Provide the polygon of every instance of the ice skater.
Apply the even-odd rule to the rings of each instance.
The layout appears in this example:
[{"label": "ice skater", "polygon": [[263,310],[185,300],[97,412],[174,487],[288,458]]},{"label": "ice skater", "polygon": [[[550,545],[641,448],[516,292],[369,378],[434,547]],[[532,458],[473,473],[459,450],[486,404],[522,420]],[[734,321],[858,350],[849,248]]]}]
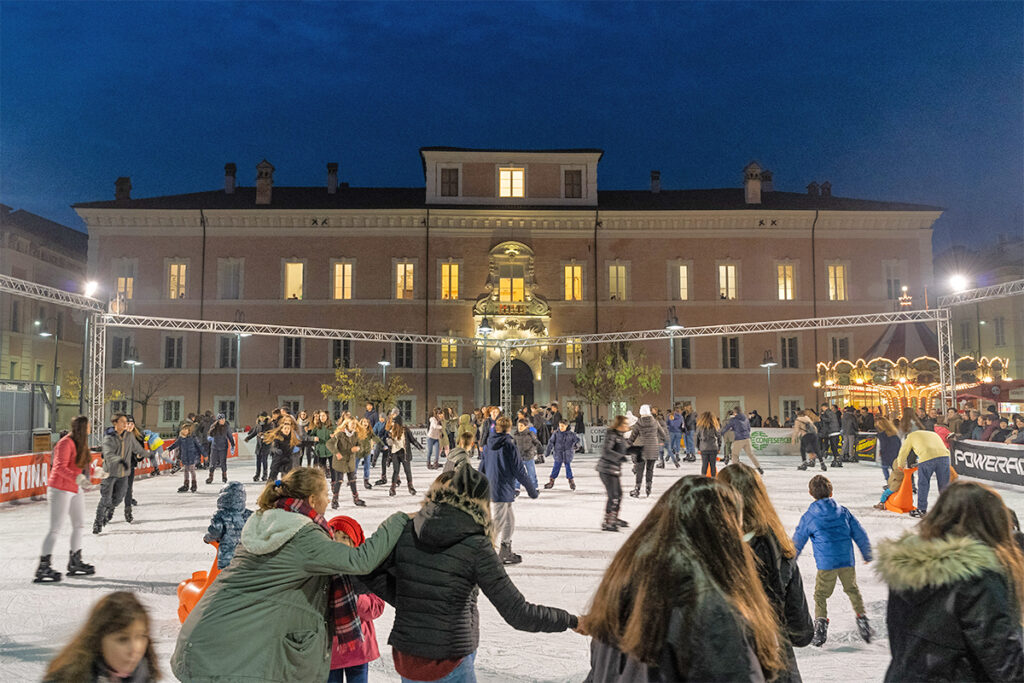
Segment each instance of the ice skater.
[{"label": "ice skater", "polygon": [[273,428],[273,424],[265,410],[259,414],[256,424],[250,430],[245,438],[246,443],[256,437],[257,441],[255,450],[256,466],[255,473],[252,480],[255,482],[266,481],[268,474],[268,467],[269,445],[261,438],[264,433]]},{"label": "ice skater", "polygon": [[641,484],[645,480],[645,493],[649,497],[652,490],[654,468],[663,444],[667,438],[667,431],[655,418],[648,403],[640,406],[640,417],[632,428],[629,442],[631,446],[637,446],[641,448],[637,463],[635,488],[629,493],[633,497],[639,497]]},{"label": "ice skater", "polygon": [[701,456],[701,474],[714,478],[717,474],[717,466],[718,454],[722,446],[723,439],[720,433],[720,423],[717,417],[709,411],[705,411],[695,423],[694,438],[697,449]]},{"label": "ice skater", "polygon": [[571,467],[576,445],[579,441],[579,437],[573,432],[567,429],[568,423],[565,419],[561,419],[558,424],[558,430],[552,433],[547,443],[545,455],[553,454],[554,460],[554,465],[549,478],[549,482],[544,485],[544,489],[552,489],[564,463],[566,476],[571,490],[575,490],[576,488]]},{"label": "ice skater", "polygon": [[531,499],[539,496],[535,483],[524,465],[512,436],[508,433],[511,428],[511,420],[503,415],[496,422],[495,431],[484,448],[479,467],[479,471],[487,477],[491,496],[491,507],[496,532],[499,536],[500,544],[499,559],[505,564],[517,564],[522,561],[522,557],[512,551],[512,537],[515,526],[513,507],[515,496],[514,483],[522,483]]},{"label": "ice skater", "polygon": [[184,423],[179,430],[178,437],[171,446],[167,448],[168,453],[178,451],[178,461],[181,465],[184,473],[184,484],[176,490],[179,494],[190,491],[194,493],[197,489],[196,470],[200,462],[202,453],[202,447],[198,439],[194,436],[191,423]]},{"label": "ice skater", "polygon": [[222,413],[217,415],[217,419],[207,432],[210,440],[210,464],[206,484],[212,484],[216,468],[221,468],[222,483],[227,483],[227,459],[231,455],[234,445],[234,431],[231,426],[227,424],[225,415]]},{"label": "ice skater", "polygon": [[598,472],[601,481],[605,488],[607,496],[604,519],[601,527],[603,531],[610,531],[617,532],[621,527],[625,527],[629,524],[618,517],[622,498],[621,475],[621,464],[627,460],[628,443],[623,435],[629,429],[624,415],[617,415],[606,432],[600,457],[595,468]]},{"label": "ice skater", "polygon": [[[129,476],[131,472],[133,459],[144,455],[143,449],[132,433],[128,431],[128,419],[124,413],[116,413],[113,419],[113,432],[106,435],[102,443],[103,467],[108,476],[100,484],[101,498],[97,507],[92,533],[99,534],[117,506],[123,501],[128,492]],[[130,506],[126,506],[126,520],[130,523],[132,519]]]}]

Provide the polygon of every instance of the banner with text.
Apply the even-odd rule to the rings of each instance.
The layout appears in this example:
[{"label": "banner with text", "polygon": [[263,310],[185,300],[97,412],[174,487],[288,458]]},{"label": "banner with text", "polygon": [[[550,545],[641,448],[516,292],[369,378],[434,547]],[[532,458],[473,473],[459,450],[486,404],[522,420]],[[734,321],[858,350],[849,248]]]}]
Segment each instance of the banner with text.
[{"label": "banner with text", "polygon": [[1024,486],[1024,446],[967,440],[950,442],[951,464],[957,473],[976,478]]},{"label": "banner with text", "polygon": [[0,502],[45,495],[51,454],[47,452],[41,452],[0,457]]}]

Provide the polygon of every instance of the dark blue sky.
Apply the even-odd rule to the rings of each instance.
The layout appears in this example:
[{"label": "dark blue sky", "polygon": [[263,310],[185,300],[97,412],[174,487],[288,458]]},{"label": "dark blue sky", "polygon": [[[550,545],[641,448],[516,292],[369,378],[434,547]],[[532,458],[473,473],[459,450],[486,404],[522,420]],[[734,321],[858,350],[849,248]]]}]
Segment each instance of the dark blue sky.
[{"label": "dark blue sky", "polygon": [[275,165],[277,185],[321,185],[328,160],[341,162],[341,179],[355,186],[418,186],[424,183],[417,148],[436,145],[476,147],[601,147],[600,188],[645,188],[650,169],[660,169],[665,189],[740,186],[742,167],[752,158],[774,171],[777,189],[799,191],[811,180],[832,182],[835,195],[936,204],[949,209],[936,226],[935,248],[1022,232],[1024,187],[1024,3],[928,2],[884,3],[412,3],[0,2],[0,201],[81,228],[70,203],[113,198],[114,178],[131,175],[136,197],[219,188],[225,161],[238,163],[240,184],[253,185],[256,165],[264,156]]}]

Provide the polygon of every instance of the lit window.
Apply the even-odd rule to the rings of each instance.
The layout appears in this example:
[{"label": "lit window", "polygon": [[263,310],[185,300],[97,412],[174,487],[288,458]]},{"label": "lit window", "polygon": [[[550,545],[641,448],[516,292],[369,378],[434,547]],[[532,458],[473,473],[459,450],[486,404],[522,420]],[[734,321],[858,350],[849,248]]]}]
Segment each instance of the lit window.
[{"label": "lit window", "polygon": [[524,169],[520,168],[502,168],[500,171],[499,196],[504,197],[519,198],[524,197]]},{"label": "lit window", "polygon": [[795,283],[794,266],[790,264],[778,264],[777,270],[778,300],[794,300],[794,295]]},{"label": "lit window", "polygon": [[827,270],[829,293],[829,299],[833,301],[843,301],[847,300],[846,276],[846,267],[843,265],[828,265]]},{"label": "lit window", "polygon": [[719,296],[721,300],[735,300],[737,297],[737,278],[736,265],[732,264],[723,264],[718,266]]},{"label": "lit window", "polygon": [[457,367],[457,355],[458,347],[453,339],[446,339],[442,341],[441,348],[441,361],[440,363],[442,368],[453,368]]},{"label": "lit window", "polygon": [[286,262],[285,268],[284,299],[299,300],[303,298],[303,294],[304,264],[300,262]]},{"label": "lit window", "polygon": [[397,264],[396,269],[396,292],[395,297],[398,299],[413,299],[414,285],[414,264],[409,262],[402,262]]},{"label": "lit window", "polygon": [[441,170],[441,196],[447,196],[454,197],[459,195],[459,168],[445,168]]},{"label": "lit window", "polygon": [[441,263],[441,300],[457,300],[459,297],[459,265],[456,263]]},{"label": "lit window", "polygon": [[578,265],[568,265],[564,266],[565,298],[566,301],[578,301],[582,300],[582,266]]},{"label": "lit window", "polygon": [[566,368],[580,369],[583,364],[583,344],[577,339],[570,339],[566,344]]},{"label": "lit window", "polygon": [[626,265],[609,265],[609,300],[625,300],[627,291],[626,280]]},{"label": "lit window", "polygon": [[117,278],[116,283],[116,291],[118,296],[125,299],[133,299],[133,287],[134,277],[130,276],[122,276]]},{"label": "lit window", "polygon": [[679,300],[688,300],[688,265],[678,265],[678,294]]},{"label": "lit window", "polygon": [[525,278],[524,265],[513,263],[511,264],[503,264],[499,266],[499,300],[504,303],[516,303],[524,301],[525,287]]},{"label": "lit window", "polygon": [[182,262],[173,262],[169,264],[168,277],[168,295],[170,299],[180,299],[185,297],[186,288],[187,268],[186,264]]},{"label": "lit window", "polygon": [[336,300],[348,300],[352,298],[352,272],[353,268],[351,263],[334,263],[334,287],[333,298]]},{"label": "lit window", "polygon": [[564,194],[565,198],[582,198],[582,170],[566,170],[564,173]]}]

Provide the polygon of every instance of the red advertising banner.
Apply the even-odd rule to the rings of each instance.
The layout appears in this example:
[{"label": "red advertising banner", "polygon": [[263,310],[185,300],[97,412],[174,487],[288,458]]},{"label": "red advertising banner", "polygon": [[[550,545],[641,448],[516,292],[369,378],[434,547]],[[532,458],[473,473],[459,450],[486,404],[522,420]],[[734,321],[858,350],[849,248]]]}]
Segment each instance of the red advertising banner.
[{"label": "red advertising banner", "polygon": [[25,454],[0,457],[0,503],[29,497],[45,495],[51,457],[51,453],[31,453]]}]

